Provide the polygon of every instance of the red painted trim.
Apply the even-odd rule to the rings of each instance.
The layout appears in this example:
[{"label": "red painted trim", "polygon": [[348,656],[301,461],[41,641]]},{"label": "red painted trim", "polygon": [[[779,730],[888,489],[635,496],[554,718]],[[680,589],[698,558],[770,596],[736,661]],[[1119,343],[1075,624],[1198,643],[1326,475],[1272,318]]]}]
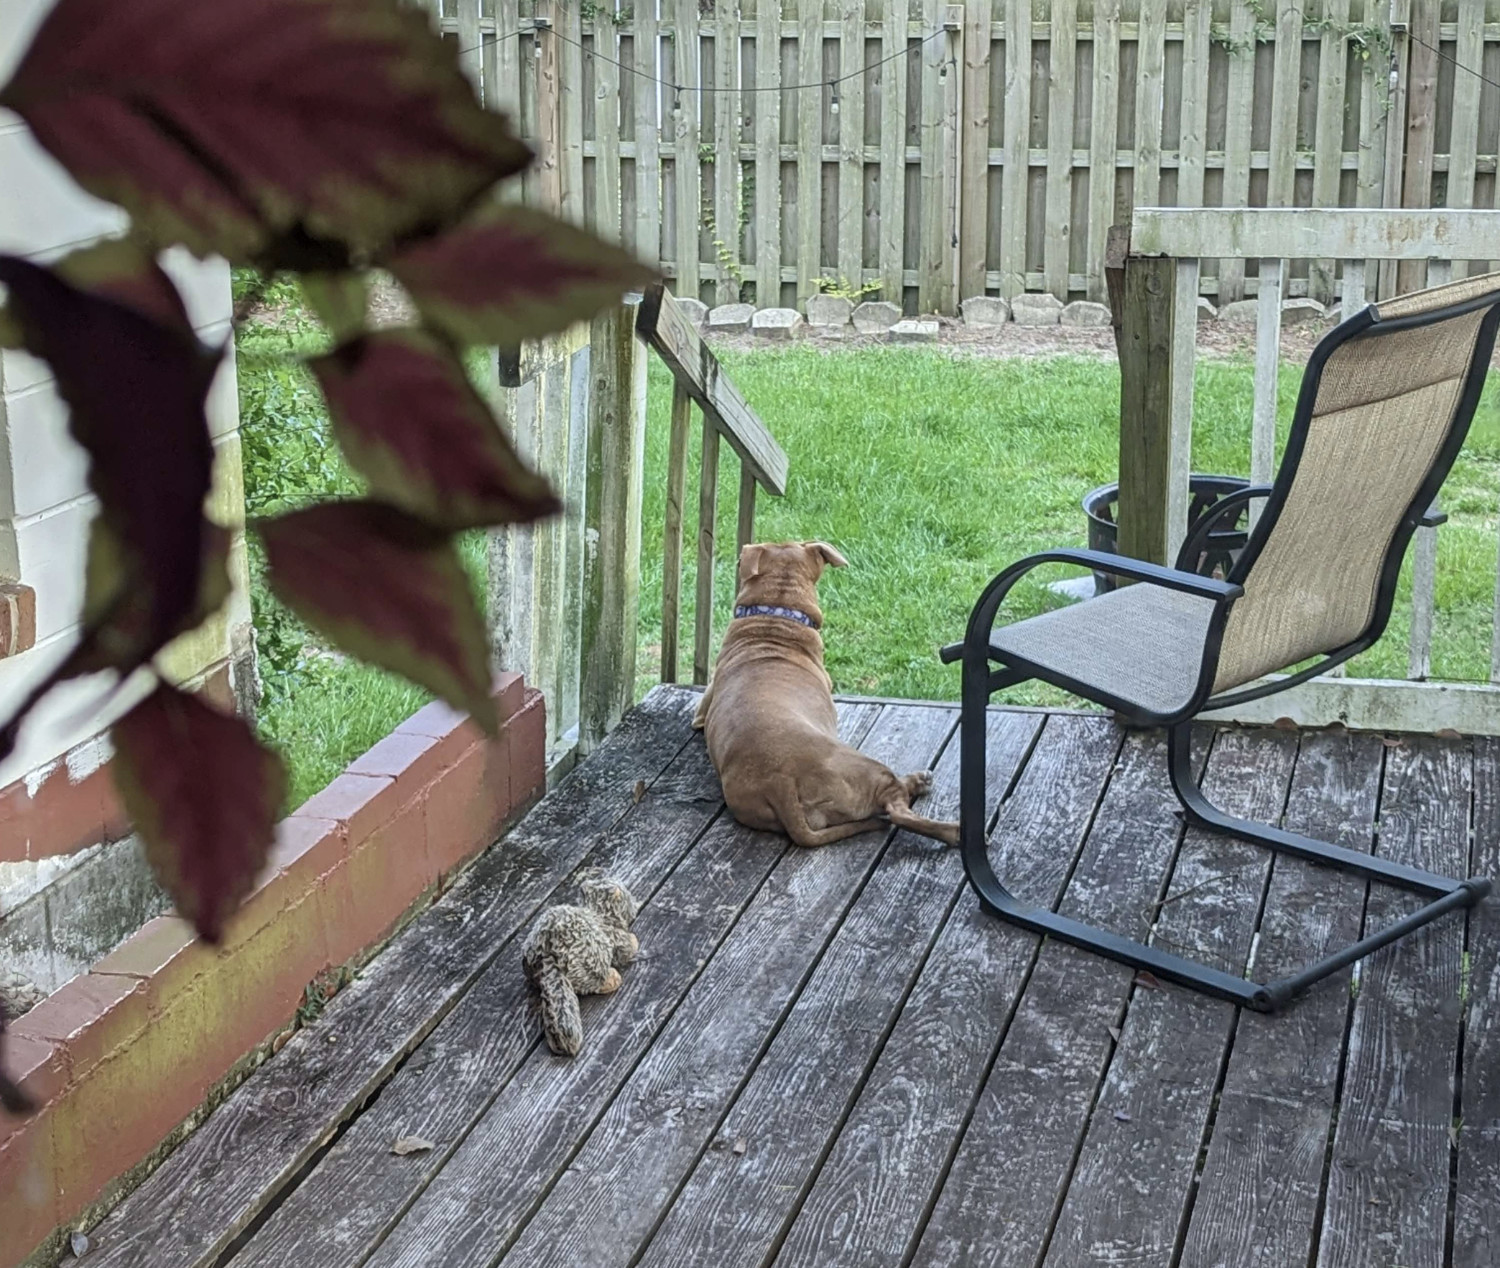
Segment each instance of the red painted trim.
[{"label": "red painted trim", "polygon": [[172,916],[152,920],[88,973],[73,980],[11,1027],[4,1048],[6,1070],[44,1107],[26,1122],[0,1118],[0,1268],[14,1268],[57,1228],[76,1219],[120,1176],[138,1165],[190,1114],[240,1058],[290,1023],[308,983],[378,944],[418,901],[449,881],[454,871],[488,846],[545,791],[545,707],[542,696],[508,674],[494,688],[506,721],[498,738],[486,739],[464,716],[437,704],[420,710],[281,823],[265,872],[215,950],[200,945],[185,922]]}]

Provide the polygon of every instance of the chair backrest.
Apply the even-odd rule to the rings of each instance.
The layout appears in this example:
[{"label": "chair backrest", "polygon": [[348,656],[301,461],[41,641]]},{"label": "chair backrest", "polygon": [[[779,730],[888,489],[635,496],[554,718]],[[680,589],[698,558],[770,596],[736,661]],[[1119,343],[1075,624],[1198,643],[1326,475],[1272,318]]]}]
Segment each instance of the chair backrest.
[{"label": "chair backrest", "polygon": [[1447,476],[1470,425],[1492,354],[1500,312],[1500,273],[1447,284],[1366,308],[1327,335],[1309,359],[1281,467],[1255,530],[1230,577],[1245,589],[1228,616],[1213,691],[1219,693],[1312,657],[1361,649],[1379,638],[1389,618],[1400,566],[1415,527]]}]

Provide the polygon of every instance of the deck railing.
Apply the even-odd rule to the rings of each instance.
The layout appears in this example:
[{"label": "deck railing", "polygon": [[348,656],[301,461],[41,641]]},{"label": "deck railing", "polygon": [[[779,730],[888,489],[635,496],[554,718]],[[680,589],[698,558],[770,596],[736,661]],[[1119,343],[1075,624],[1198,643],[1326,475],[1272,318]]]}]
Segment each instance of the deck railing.
[{"label": "deck railing", "polygon": [[[1500,259],[1500,211],[1344,209],[1144,209],[1135,211],[1130,227],[1112,230],[1108,266],[1121,362],[1120,549],[1135,557],[1166,563],[1174,560],[1187,528],[1200,261],[1209,259],[1259,262],[1249,476],[1253,483],[1269,483],[1274,473],[1283,286],[1287,260],[1311,260],[1330,270],[1339,267],[1341,315],[1349,317],[1380,297],[1451,279],[1454,260]],[[1341,722],[1354,727],[1500,734],[1500,618],[1494,621],[1489,676],[1486,682],[1435,681],[1431,676],[1437,564],[1437,528],[1420,528],[1413,547],[1412,610],[1406,680],[1369,680],[1346,677],[1339,671],[1231,712],[1240,721],[1268,721],[1285,716],[1307,726]]]},{"label": "deck railing", "polygon": [[550,479],[564,502],[563,514],[540,524],[497,529],[490,538],[488,591],[492,634],[500,667],[520,671],[547,696],[549,764],[558,772],[597,745],[634,701],[638,636],[648,348],[656,349],[674,375],[664,555],[662,681],[676,681],[688,433],[693,404],[701,410],[703,459],[700,471],[696,628],[692,680],[706,682],[710,653],[719,441],[722,436],[740,457],[739,545],[753,534],[757,489],[783,494],[789,465],[784,453],[667,292],[659,286],[592,321],[498,359],[499,413],[524,459]]}]

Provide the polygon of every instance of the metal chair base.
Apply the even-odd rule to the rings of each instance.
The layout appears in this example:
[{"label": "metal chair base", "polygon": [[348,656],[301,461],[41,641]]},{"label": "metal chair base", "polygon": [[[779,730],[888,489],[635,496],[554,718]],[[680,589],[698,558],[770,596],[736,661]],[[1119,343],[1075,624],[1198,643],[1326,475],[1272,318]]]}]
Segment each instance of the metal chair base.
[{"label": "metal chair base", "polygon": [[1491,891],[1490,879],[1454,879],[1228,815],[1208,802],[1191,772],[1189,751],[1190,723],[1184,722],[1168,728],[1169,777],[1190,825],[1256,842],[1268,848],[1398,886],[1432,899],[1419,910],[1288,977],[1265,982],[1235,976],[1019,900],[1005,888],[990,864],[983,820],[984,726],[983,708],[972,710],[966,701],[961,723],[963,751],[961,766],[961,843],[967,876],[986,910],[1007,922],[1112,959],[1165,980],[1261,1012],[1272,1013],[1321,980],[1452,911],[1471,907]]}]

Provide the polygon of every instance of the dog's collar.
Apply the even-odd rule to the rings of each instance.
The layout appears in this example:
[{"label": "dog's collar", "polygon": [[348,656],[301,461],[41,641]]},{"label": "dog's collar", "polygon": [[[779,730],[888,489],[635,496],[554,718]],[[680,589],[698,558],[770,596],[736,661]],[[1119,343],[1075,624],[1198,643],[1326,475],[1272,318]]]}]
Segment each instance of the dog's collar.
[{"label": "dog's collar", "polygon": [[795,621],[813,630],[818,630],[818,624],[812,616],[800,610],[785,607],[768,605],[740,605],[735,608],[733,616],[737,619],[746,617],[767,616],[785,618]]}]

